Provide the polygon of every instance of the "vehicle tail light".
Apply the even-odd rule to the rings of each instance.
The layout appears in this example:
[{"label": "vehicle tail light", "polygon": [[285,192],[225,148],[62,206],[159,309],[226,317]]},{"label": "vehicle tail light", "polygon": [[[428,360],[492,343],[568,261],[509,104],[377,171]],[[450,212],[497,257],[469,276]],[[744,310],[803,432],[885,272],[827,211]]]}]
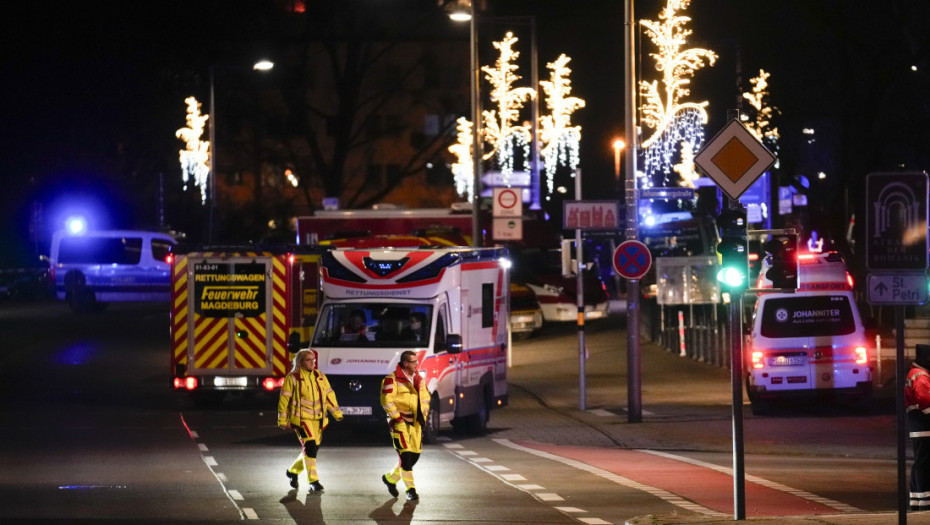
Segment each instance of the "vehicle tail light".
[{"label": "vehicle tail light", "polygon": [[263,380],[262,385],[266,390],[271,391],[277,388],[281,388],[284,381],[284,377],[278,378],[268,377]]},{"label": "vehicle tail light", "polygon": [[856,364],[864,365],[869,363],[866,347],[856,347],[855,351],[856,359]]},{"label": "vehicle tail light", "polygon": [[847,271],[846,274],[846,279],[850,289],[851,291],[854,287],[854,280],[851,274]]},{"label": "vehicle tail light", "polygon": [[189,376],[185,378],[179,377],[174,378],[174,389],[180,389],[193,390],[198,386],[198,381],[196,377]]},{"label": "vehicle tail light", "polygon": [[750,364],[753,369],[760,369],[764,367],[763,353],[759,351],[752,351],[750,355]]},{"label": "vehicle tail light", "polygon": [[749,253],[747,258],[749,262],[754,262],[759,260],[759,255],[760,254],[752,252],[754,253]]},{"label": "vehicle tail light", "polygon": [[168,264],[172,264],[174,260],[174,255],[170,253],[166,255],[164,261]]},{"label": "vehicle tail light", "polygon": [[296,258],[294,254],[288,254],[287,256],[287,260],[289,264],[294,264],[296,260]]}]

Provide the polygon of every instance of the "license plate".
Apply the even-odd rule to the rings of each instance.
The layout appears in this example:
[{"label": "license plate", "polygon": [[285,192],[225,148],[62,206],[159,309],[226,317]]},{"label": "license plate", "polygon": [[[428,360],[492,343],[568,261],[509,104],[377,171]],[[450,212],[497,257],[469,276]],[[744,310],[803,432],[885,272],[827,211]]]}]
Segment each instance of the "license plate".
[{"label": "license plate", "polygon": [[773,366],[791,366],[802,365],[806,364],[807,360],[805,356],[776,356],[771,359],[770,364]]},{"label": "license plate", "polygon": [[344,406],[340,408],[344,415],[372,415],[372,408],[368,406],[352,407],[346,407]]},{"label": "license plate", "polygon": [[244,387],[248,386],[248,377],[215,377],[214,380],[214,386],[221,387]]}]

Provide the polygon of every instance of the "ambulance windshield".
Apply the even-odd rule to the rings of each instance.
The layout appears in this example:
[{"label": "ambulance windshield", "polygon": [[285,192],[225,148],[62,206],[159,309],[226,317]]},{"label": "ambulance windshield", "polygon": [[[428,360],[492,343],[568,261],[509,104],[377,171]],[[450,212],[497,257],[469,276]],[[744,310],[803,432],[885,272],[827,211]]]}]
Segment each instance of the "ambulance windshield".
[{"label": "ambulance windshield", "polygon": [[430,341],[432,321],[432,306],[420,304],[374,303],[344,303],[326,305],[321,312],[314,334],[312,346],[321,348],[332,347],[355,347],[416,348],[428,346]]}]

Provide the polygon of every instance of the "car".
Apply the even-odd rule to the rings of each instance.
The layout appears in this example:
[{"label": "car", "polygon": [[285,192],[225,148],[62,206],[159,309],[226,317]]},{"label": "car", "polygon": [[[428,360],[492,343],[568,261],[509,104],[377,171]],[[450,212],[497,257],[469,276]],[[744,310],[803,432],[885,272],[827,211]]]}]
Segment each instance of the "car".
[{"label": "car", "polygon": [[[871,365],[865,330],[853,293],[851,279],[840,254],[803,254],[799,256],[798,288],[795,293],[764,293],[759,296],[754,307],[747,346],[744,350],[747,391],[753,414],[764,414],[774,402],[804,399],[845,398],[859,401],[870,398],[872,387]],[[764,286],[764,263],[760,280]]]},{"label": "car", "polygon": [[[574,322],[578,321],[577,276],[563,276],[562,271],[561,253],[559,249],[522,248],[512,250],[513,264],[513,280],[524,284],[531,289],[541,308],[544,322]],[[605,284],[595,269],[591,266],[583,271],[583,287],[584,313],[586,321],[607,318],[609,310],[609,301]]]},{"label": "car", "polygon": [[510,298],[511,304],[510,323],[511,333],[515,339],[526,339],[542,328],[544,323],[542,309],[533,292],[527,285],[516,282],[510,282]]},{"label": "car", "polygon": [[58,299],[66,301],[74,312],[81,313],[102,308],[109,302],[168,302],[170,298],[170,256],[172,247],[178,243],[173,236],[162,232],[127,230],[101,230],[73,234],[67,231],[59,231],[53,234],[49,260],[51,276]]}]

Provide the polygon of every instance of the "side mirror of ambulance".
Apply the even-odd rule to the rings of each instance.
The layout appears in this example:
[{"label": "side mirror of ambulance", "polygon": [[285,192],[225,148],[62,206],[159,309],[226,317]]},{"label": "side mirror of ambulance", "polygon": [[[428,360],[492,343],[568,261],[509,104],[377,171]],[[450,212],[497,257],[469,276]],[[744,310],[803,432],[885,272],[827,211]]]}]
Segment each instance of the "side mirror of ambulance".
[{"label": "side mirror of ambulance", "polygon": [[294,332],[290,334],[288,339],[287,346],[288,352],[292,353],[297,353],[300,349],[301,338],[299,333]]},{"label": "side mirror of ambulance", "polygon": [[463,348],[462,339],[461,335],[457,334],[448,334],[446,337],[445,349],[451,354],[456,354],[461,352]]}]

